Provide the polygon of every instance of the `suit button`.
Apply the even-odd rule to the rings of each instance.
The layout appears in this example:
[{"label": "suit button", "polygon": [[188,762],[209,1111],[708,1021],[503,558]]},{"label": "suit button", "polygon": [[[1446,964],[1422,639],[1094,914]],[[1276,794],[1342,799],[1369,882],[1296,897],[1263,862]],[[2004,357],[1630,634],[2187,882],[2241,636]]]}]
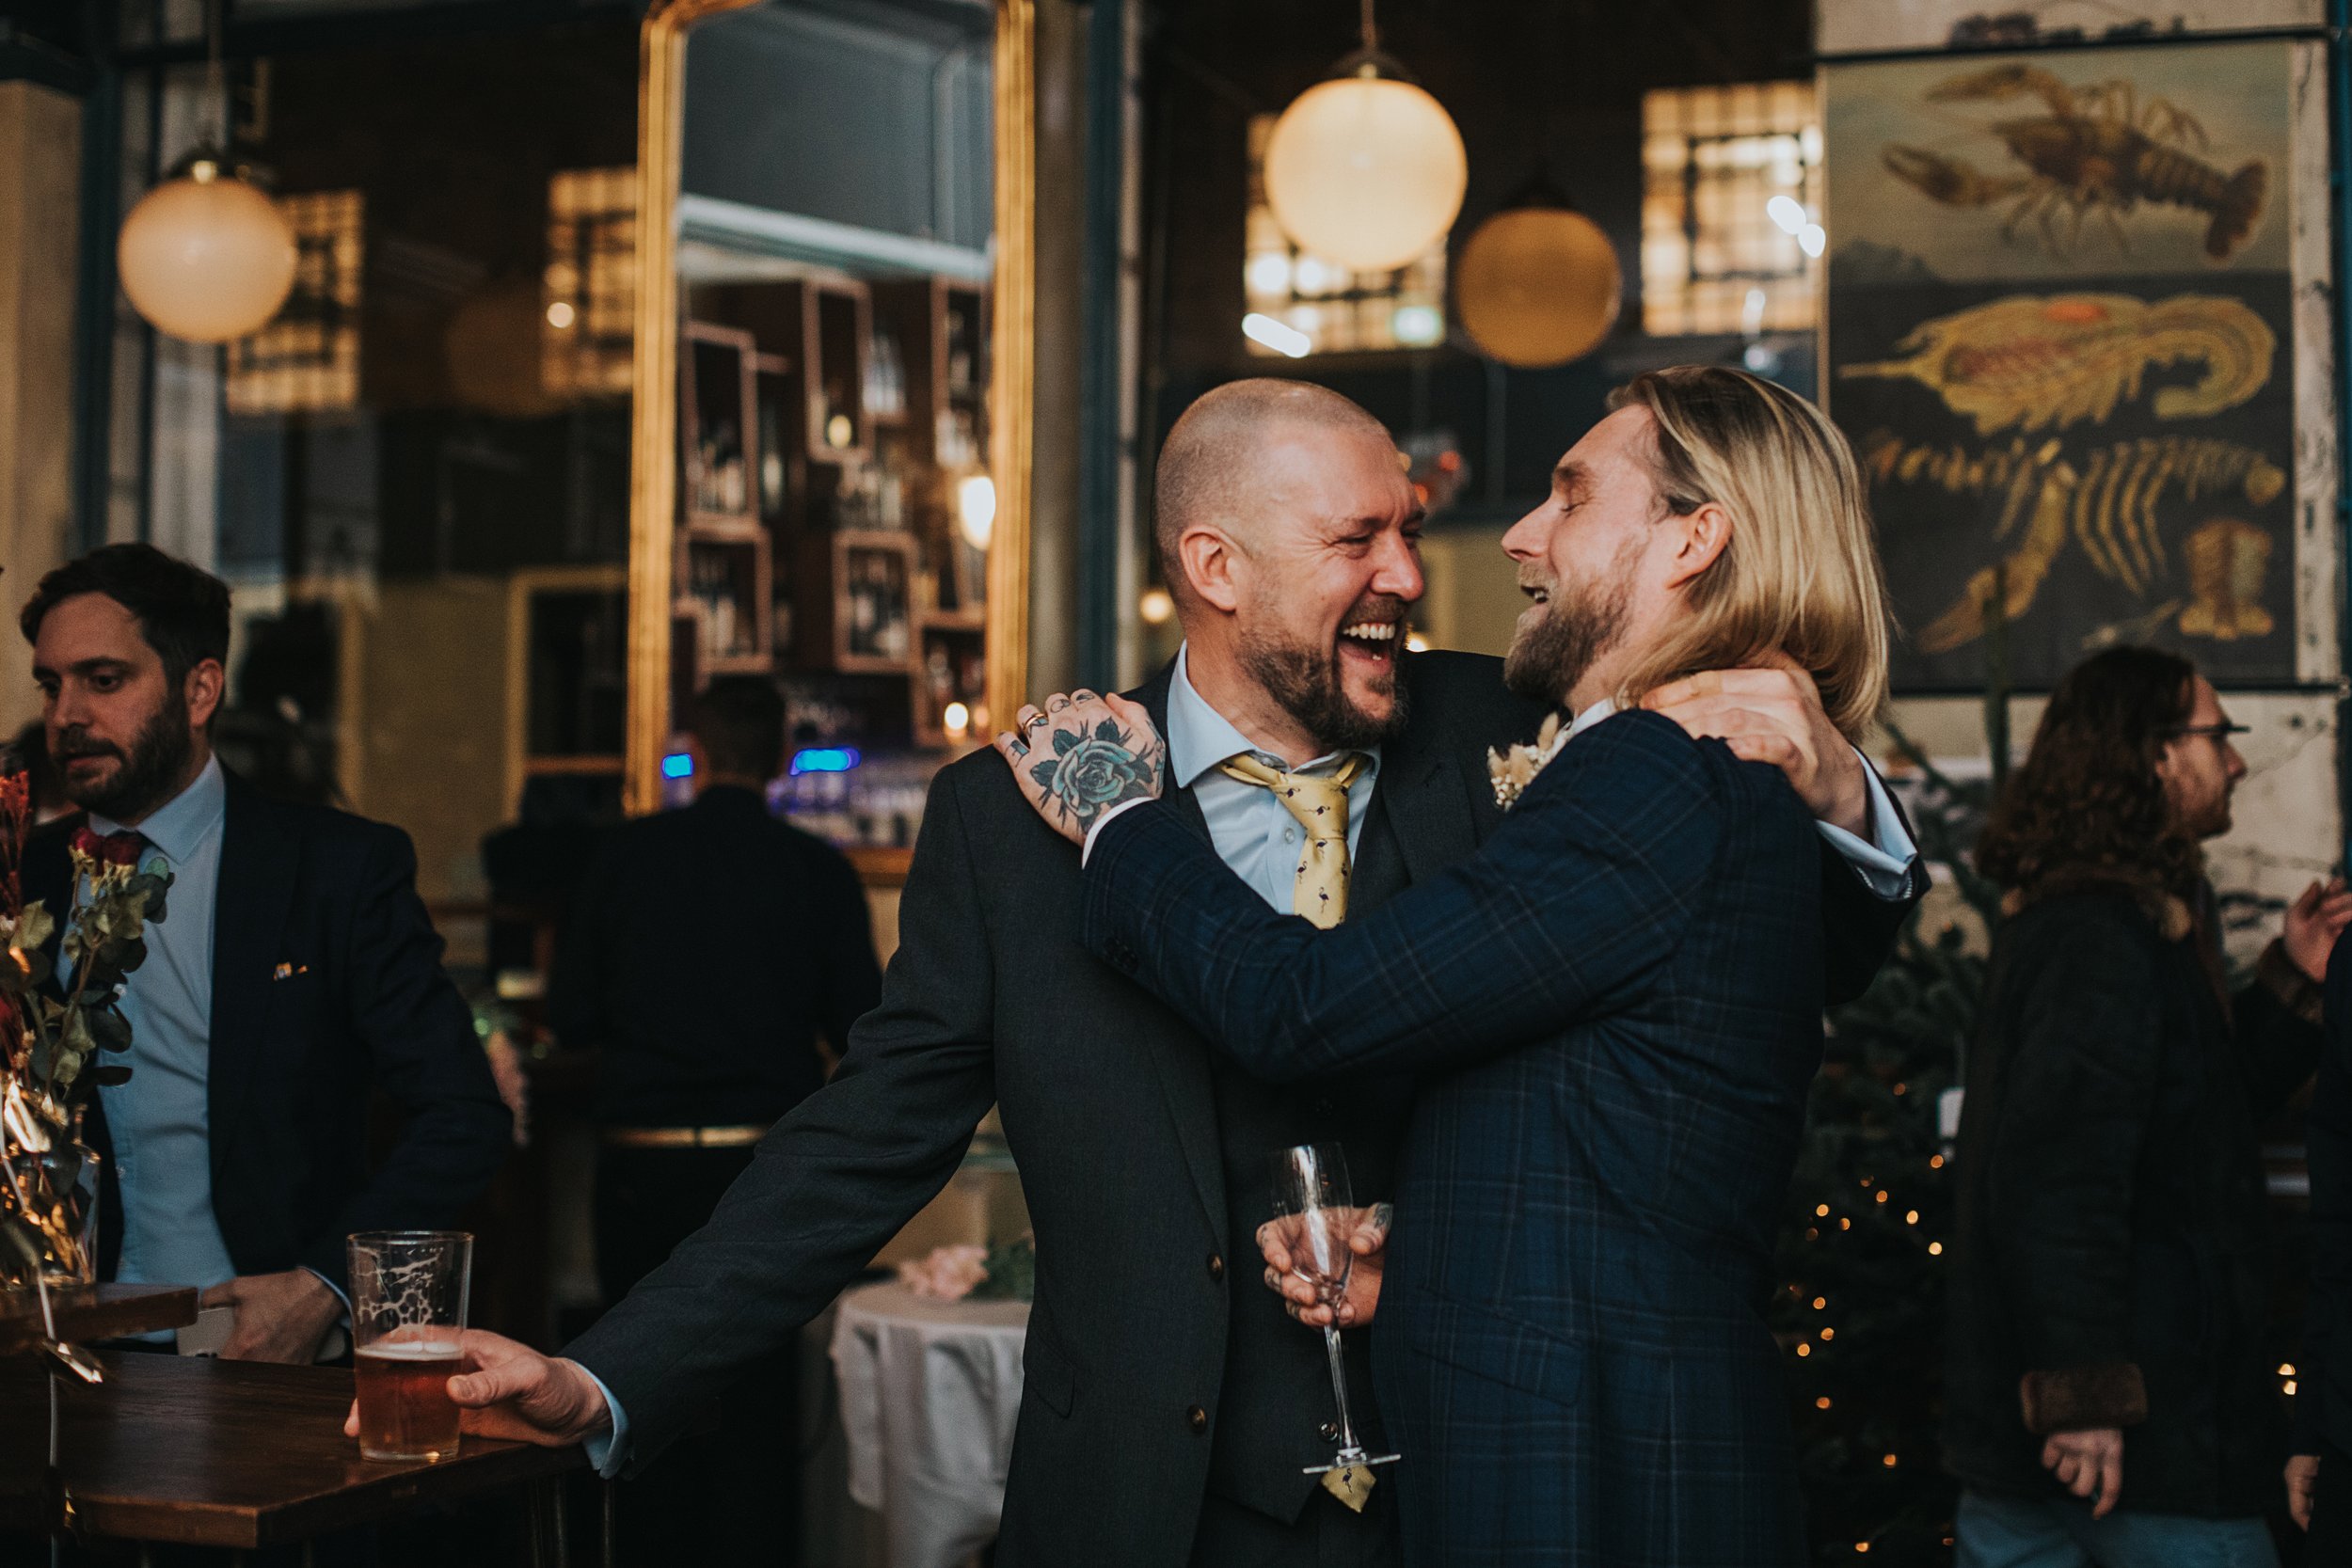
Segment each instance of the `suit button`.
[{"label": "suit button", "polygon": [[1336,1421],[1329,1421],[1322,1424],[1318,1429],[1319,1435],[1326,1441],[1336,1442],[1340,1436],[1340,1430]]},{"label": "suit button", "polygon": [[1207,1260],[1207,1268],[1210,1278],[1215,1282],[1221,1282],[1226,1273],[1225,1261],[1220,1255],[1212,1254]]},{"label": "suit button", "polygon": [[1192,1432],[1197,1434],[1205,1433],[1208,1426],[1208,1416],[1204,1408],[1197,1404],[1188,1408],[1185,1417],[1187,1424]]}]

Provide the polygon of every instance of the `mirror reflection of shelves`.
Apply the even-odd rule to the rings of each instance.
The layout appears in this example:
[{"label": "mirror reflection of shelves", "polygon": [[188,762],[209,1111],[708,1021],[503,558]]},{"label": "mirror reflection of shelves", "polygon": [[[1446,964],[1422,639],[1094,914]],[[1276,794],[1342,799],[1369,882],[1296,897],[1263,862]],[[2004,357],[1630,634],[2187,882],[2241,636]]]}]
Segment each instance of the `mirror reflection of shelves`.
[{"label": "mirror reflection of shelves", "polygon": [[766,673],[773,666],[767,620],[771,603],[767,536],[755,527],[745,531],[722,531],[716,525],[696,523],[686,540],[687,575],[681,610],[696,622],[696,663],[707,673]]},{"label": "mirror reflection of shelves", "polygon": [[755,342],[750,334],[701,323],[688,323],[681,334],[684,458],[682,468],[684,511],[689,520],[708,517],[734,520],[754,515],[757,451],[754,430]]},{"label": "mirror reflection of shelves", "polygon": [[939,277],[907,276],[870,282],[831,272],[707,282],[691,287],[681,354],[682,477],[677,568],[677,646],[693,650],[688,693],[715,673],[757,668],[894,685],[900,735],[921,746],[948,745],[983,732],[987,548],[993,530],[993,490],[986,470],[987,296],[981,288]]},{"label": "mirror reflection of shelves", "polygon": [[915,679],[914,723],[918,743],[937,746],[961,742],[987,730],[985,637],[981,629],[943,626],[927,619],[920,631],[921,661]]},{"label": "mirror reflection of shelves", "polygon": [[832,592],[805,609],[800,643],[804,667],[849,673],[910,675],[914,660],[913,540],[905,533],[876,531],[842,531],[810,537],[804,544],[805,577],[830,583]]}]

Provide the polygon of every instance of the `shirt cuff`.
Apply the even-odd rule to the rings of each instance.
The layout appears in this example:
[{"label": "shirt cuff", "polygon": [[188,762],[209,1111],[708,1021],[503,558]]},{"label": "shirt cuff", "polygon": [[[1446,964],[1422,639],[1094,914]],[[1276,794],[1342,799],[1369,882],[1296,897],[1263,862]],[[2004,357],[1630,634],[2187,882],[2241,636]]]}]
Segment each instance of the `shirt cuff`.
[{"label": "shirt cuff", "polygon": [[624,1409],[605,1382],[584,1365],[575,1362],[596,1386],[604,1400],[612,1424],[608,1431],[582,1439],[582,1449],[596,1473],[602,1479],[612,1480],[619,1477],[628,1456],[628,1424]]},{"label": "shirt cuff", "polygon": [[350,1299],[346,1291],[338,1282],[322,1272],[305,1265],[305,1272],[310,1273],[331,1291],[342,1306],[342,1320],[347,1325],[350,1316]]},{"label": "shirt cuff", "polygon": [[1086,865],[1098,836],[1109,823],[1127,811],[1149,802],[1153,797],[1136,797],[1119,803],[1104,814],[1089,827],[1082,847],[1081,867]]},{"label": "shirt cuff", "polygon": [[1816,821],[1822,837],[1847,861],[1875,895],[1887,901],[1901,898],[1908,891],[1918,852],[1881,778],[1865,758],[1864,767],[1869,805],[1868,817],[1873,842],[1867,842],[1854,834],[1825,821]]}]

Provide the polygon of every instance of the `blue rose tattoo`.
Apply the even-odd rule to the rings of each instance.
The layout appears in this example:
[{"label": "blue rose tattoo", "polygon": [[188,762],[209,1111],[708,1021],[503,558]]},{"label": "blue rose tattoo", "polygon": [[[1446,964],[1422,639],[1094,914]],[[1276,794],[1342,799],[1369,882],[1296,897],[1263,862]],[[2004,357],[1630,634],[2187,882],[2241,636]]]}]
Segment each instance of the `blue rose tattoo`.
[{"label": "blue rose tattoo", "polygon": [[1155,736],[1141,743],[1114,719],[1104,719],[1090,732],[1059,730],[1053,732],[1053,756],[1035,761],[1029,769],[1032,781],[1045,791],[1047,806],[1065,823],[1073,824],[1082,832],[1108,810],[1126,801],[1157,798],[1164,748]]}]

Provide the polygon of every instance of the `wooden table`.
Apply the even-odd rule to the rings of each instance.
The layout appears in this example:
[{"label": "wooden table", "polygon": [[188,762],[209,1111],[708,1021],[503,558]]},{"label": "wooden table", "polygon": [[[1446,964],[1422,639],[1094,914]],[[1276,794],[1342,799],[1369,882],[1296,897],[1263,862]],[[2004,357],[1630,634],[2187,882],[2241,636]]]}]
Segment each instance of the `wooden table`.
[{"label": "wooden table", "polygon": [[[196,1322],[198,1293],[193,1287],[103,1284],[54,1289],[50,1293],[50,1313],[61,1340],[83,1343],[186,1326]],[[0,1298],[0,1356],[10,1356],[35,1349],[44,1338],[44,1321],[39,1294],[11,1291]]]},{"label": "wooden table", "polygon": [[[437,1463],[364,1461],[342,1427],[354,1393],[349,1370],[101,1351],[107,1382],[95,1387],[44,1370],[53,1363],[27,1355],[0,1359],[0,1528],[41,1532],[56,1525],[56,1486],[61,1482],[78,1530],[88,1536],[247,1549],[303,1542],[322,1533],[385,1520],[415,1505],[521,1487],[532,1494],[533,1560],[561,1561],[565,1554],[556,1484],[564,1474],[586,1465],[579,1448],[555,1449],[467,1435],[456,1458]],[[59,1418],[58,1465],[48,1471],[48,1406],[54,1391]]]}]

